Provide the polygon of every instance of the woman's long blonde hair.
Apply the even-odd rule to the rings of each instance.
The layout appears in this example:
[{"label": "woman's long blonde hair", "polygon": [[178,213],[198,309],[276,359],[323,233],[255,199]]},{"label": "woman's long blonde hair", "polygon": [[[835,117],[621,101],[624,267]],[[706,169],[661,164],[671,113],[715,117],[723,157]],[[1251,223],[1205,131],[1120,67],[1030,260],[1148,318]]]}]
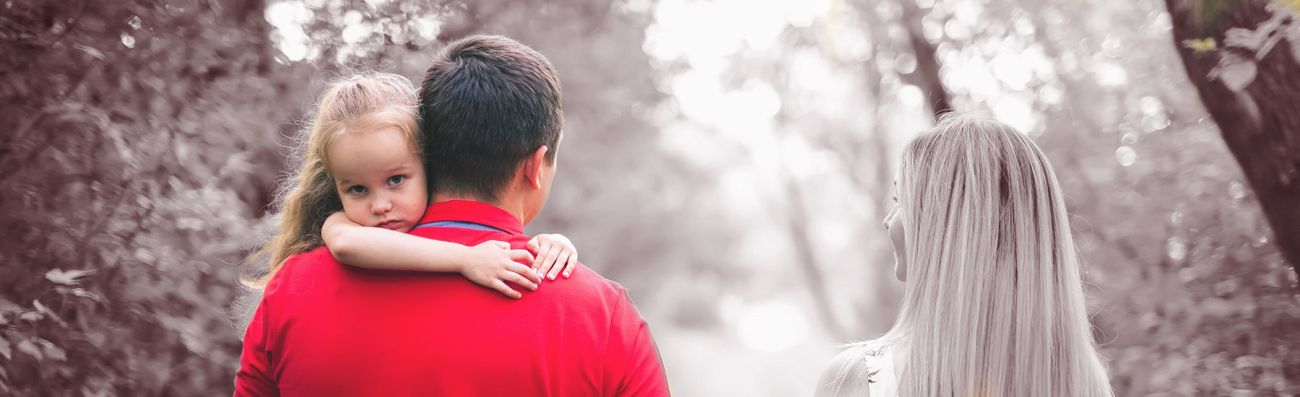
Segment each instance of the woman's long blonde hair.
[{"label": "woman's long blonde hair", "polygon": [[411,149],[418,155],[421,141],[418,131],[416,90],[409,80],[400,75],[376,72],[362,72],[331,83],[321,97],[311,124],[299,137],[291,167],[297,170],[288,177],[277,191],[276,202],[279,209],[276,232],[264,246],[248,258],[248,263],[267,263],[267,270],[255,278],[243,281],[250,287],[262,288],[270,281],[289,257],[317,248],[323,244],[320,232],[324,222],[332,213],[342,210],[342,204],[328,169],[327,147],[348,131],[368,131],[392,126],[402,131],[412,145]]},{"label": "woman's long blonde hair", "polygon": [[881,341],[892,343],[901,360],[898,375],[900,396],[1020,396],[1089,397],[1114,396],[1093,339],[1084,298],[1080,261],[1071,236],[1063,194],[1046,156],[1030,139],[1007,125],[988,119],[948,115],[935,128],[912,141],[905,150],[898,182],[898,195],[904,230],[907,279],[900,316]]}]

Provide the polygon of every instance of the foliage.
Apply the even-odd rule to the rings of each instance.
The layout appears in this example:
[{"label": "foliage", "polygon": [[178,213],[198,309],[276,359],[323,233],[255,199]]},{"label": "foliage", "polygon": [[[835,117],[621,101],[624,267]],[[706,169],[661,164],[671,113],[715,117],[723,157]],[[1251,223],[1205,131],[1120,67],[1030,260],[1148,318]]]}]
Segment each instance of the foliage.
[{"label": "foliage", "polygon": [[[890,249],[880,227],[899,146],[929,121],[900,0],[832,2],[813,13],[798,5],[774,12],[746,2],[566,0],[522,5],[506,0],[415,2],[143,0],[57,4],[18,0],[0,5],[0,52],[0,88],[0,157],[0,221],[7,237],[0,244],[0,395],[228,395],[241,346],[226,309],[238,294],[239,262],[269,226],[266,210],[284,165],[286,137],[296,132],[322,81],[359,69],[383,69],[419,79],[430,55],[450,40],[473,33],[504,33],[536,48],[554,63],[564,83],[566,122],[559,177],[547,209],[528,232],[564,232],[579,246],[585,263],[628,287],[656,335],[677,395],[785,395],[806,393],[837,343],[873,336],[888,326],[900,289],[889,273]],[[1026,130],[1044,147],[1062,179],[1088,273],[1097,329],[1118,395],[1225,395],[1250,390],[1262,396],[1300,395],[1300,306],[1294,275],[1280,258],[1254,196],[1183,75],[1159,0],[1109,1],[1092,8],[1073,2],[940,0],[921,8],[920,35],[933,43],[941,79],[956,109],[990,113]],[[801,320],[812,330],[789,337],[772,333]],[[751,18],[734,28],[718,29],[718,20],[743,13]]]},{"label": "foliage", "polygon": [[75,2],[68,4],[21,0],[4,4],[0,45],[6,54],[0,74],[0,120],[4,125],[0,162],[3,170],[0,223],[5,225],[5,239],[0,240],[0,292],[0,394],[64,394],[197,395],[228,387],[239,344],[224,312],[235,291],[233,263],[268,196],[274,173],[255,173],[255,165],[274,169],[281,160],[276,148],[277,125],[264,120],[289,120],[285,107],[264,106],[289,84],[269,80],[266,36],[244,34],[264,29],[259,2],[220,4],[205,2]]}]

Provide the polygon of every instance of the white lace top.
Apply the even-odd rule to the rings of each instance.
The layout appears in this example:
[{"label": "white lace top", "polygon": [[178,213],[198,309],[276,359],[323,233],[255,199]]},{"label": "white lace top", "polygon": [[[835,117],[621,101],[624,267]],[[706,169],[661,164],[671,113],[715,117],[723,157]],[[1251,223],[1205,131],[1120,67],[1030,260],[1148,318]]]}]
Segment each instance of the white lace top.
[{"label": "white lace top", "polygon": [[859,342],[851,345],[834,359],[823,374],[817,388],[816,397],[846,397],[850,396],[897,397],[897,384],[894,367],[894,357],[889,346],[876,344],[869,342]]},{"label": "white lace top", "polygon": [[894,356],[891,347],[887,345],[872,350],[864,349],[864,358],[871,372],[868,376],[869,380],[869,396],[892,397],[897,396],[897,380],[894,368]]}]

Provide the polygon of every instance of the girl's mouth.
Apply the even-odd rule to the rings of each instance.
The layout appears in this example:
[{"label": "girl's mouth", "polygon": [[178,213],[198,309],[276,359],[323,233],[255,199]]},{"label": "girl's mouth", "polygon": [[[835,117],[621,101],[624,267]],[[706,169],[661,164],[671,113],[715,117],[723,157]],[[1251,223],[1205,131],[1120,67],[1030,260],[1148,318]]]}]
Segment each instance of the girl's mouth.
[{"label": "girl's mouth", "polygon": [[402,222],[398,220],[392,220],[388,221],[382,222],[376,225],[376,227],[385,228],[385,229],[394,230],[400,226]]}]

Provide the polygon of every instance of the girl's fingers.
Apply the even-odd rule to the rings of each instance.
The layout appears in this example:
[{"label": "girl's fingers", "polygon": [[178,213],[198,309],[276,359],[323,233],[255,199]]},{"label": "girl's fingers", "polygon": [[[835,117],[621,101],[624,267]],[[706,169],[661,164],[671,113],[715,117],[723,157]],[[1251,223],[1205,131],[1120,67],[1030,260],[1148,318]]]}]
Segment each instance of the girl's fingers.
[{"label": "girl's fingers", "polygon": [[492,285],[491,288],[497,291],[510,298],[515,299],[520,299],[522,296],[522,294],[514,290],[507,285],[504,281],[500,280],[495,280]]},{"label": "girl's fingers", "polygon": [[569,278],[577,265],[578,262],[577,257],[577,253],[569,256],[563,275],[564,278]]},{"label": "girl's fingers", "polygon": [[526,243],[526,247],[529,251],[533,252],[537,252],[539,249],[539,242],[538,238],[535,237],[531,239]]},{"label": "girl's fingers", "polygon": [[507,271],[519,274],[535,284],[541,282],[541,278],[540,274],[536,272],[529,267],[512,261],[506,268]]},{"label": "girl's fingers", "polygon": [[571,254],[571,251],[563,250],[553,250],[553,255],[547,261],[553,263],[548,274],[548,279],[553,280],[557,277],[567,262],[568,258]]},{"label": "girl's fingers", "polygon": [[530,290],[536,290],[538,285],[538,284],[529,280],[529,279],[518,273],[508,271],[504,271],[498,276],[503,280],[511,282],[524,287]]},{"label": "girl's fingers", "polygon": [[528,263],[531,263],[535,261],[534,255],[530,252],[526,250],[510,250],[509,254],[509,258],[514,261],[520,261]]},{"label": "girl's fingers", "polygon": [[552,251],[556,250],[554,246],[550,244],[541,245],[539,252],[537,254],[532,266],[536,270],[541,274],[545,274],[549,269],[549,266],[553,263],[546,261]]}]

